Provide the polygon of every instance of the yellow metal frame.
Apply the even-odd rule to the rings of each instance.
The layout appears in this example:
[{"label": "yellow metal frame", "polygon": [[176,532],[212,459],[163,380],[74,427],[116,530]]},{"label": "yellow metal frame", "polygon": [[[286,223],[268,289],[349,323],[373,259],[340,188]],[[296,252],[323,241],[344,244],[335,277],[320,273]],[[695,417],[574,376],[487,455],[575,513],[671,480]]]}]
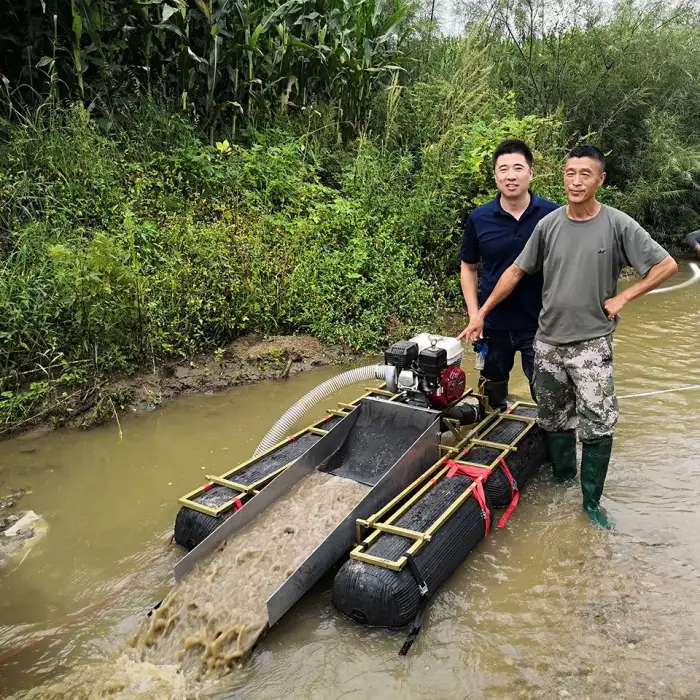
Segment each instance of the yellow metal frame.
[{"label": "yellow metal frame", "polygon": [[[206,476],[208,483],[191,491],[179,499],[180,504],[191,509],[217,518],[234,506],[236,499],[246,500],[254,495],[269,482],[294,463],[296,459],[285,464],[256,482],[247,486],[239,483],[233,478],[236,474],[291,442],[306,434],[312,434],[322,436],[328,433],[322,426],[328,421],[324,418],[299,431],[259,454],[239,464],[234,468],[219,476]],[[373,396],[391,397],[388,400],[395,400],[399,395],[388,392],[383,384],[376,388],[366,387],[365,392],[351,403],[339,403],[338,408],[328,410],[327,415],[343,417],[356,408],[363,399]],[[231,500],[215,508],[198,503],[193,499],[200,496],[214,485],[220,485],[233,490],[236,494]]]},{"label": "yellow metal frame", "polygon": [[517,451],[517,448],[511,445],[506,443],[494,442],[488,440],[480,439],[475,439],[471,441],[472,445],[476,446],[480,446],[487,447],[499,450]]},{"label": "yellow metal frame", "polygon": [[[395,571],[401,571],[407,563],[407,555],[415,556],[420,550],[466,501],[473,493],[477,482],[484,483],[484,477],[480,477],[467,487],[424,532],[407,529],[393,524],[446,475],[448,468],[445,463],[451,453],[458,452],[464,459],[472,446],[479,445],[497,448],[500,452],[490,465],[477,464],[458,457],[454,462],[467,466],[475,466],[493,471],[508,454],[517,449],[517,445],[536,424],[536,419],[526,416],[521,416],[510,413],[491,413],[471,430],[460,444],[442,457],[416,480],[370,518],[356,521],[357,544],[350,553],[350,558]],[[387,533],[413,539],[413,543],[398,560],[391,560],[369,554],[365,551],[382,533]],[[525,424],[525,429],[516,436],[509,444],[492,442],[478,437],[487,435],[504,420],[517,420]],[[536,408],[536,405],[518,401],[510,410],[523,406]],[[364,531],[373,530],[363,539]]]},{"label": "yellow metal frame", "polygon": [[[322,436],[329,432],[323,428],[328,419],[324,418],[288,437],[261,453],[239,464],[232,469],[219,476],[206,475],[208,483],[198,487],[180,498],[178,502],[183,506],[214,517],[218,517],[233,508],[237,499],[244,502],[257,493],[267,484],[296,461],[292,460],[254,483],[247,486],[236,481],[234,476],[258,461],[306,434],[312,434]],[[389,401],[396,401],[402,394],[394,394],[386,389],[386,384],[382,384],[378,387],[365,387],[365,392],[350,403],[338,403],[337,407],[327,410],[327,415],[343,417],[356,408],[363,399],[371,397],[382,397]],[[193,500],[209,490],[215,484],[231,489],[235,494],[231,500],[215,508],[201,504]],[[457,447],[440,446],[447,456],[458,454],[462,446],[469,437],[475,434],[475,428],[463,436],[460,429],[448,419],[443,419],[447,426],[455,435],[459,441]],[[493,421],[497,414],[491,414],[478,425],[485,425]],[[473,389],[466,389],[460,400],[474,394]]]},{"label": "yellow metal frame", "polygon": [[464,439],[459,429],[460,425],[459,421],[455,419],[443,418],[443,423],[446,424],[452,434],[456,437],[458,441]]}]

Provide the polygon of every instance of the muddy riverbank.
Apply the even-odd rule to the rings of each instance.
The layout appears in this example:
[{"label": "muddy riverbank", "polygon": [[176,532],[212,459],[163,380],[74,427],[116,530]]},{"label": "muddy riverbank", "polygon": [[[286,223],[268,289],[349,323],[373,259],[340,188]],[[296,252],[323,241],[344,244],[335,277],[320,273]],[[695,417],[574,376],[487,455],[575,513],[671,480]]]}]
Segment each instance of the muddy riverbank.
[{"label": "muddy riverbank", "polygon": [[314,368],[356,362],[361,356],[341,346],[328,346],[309,336],[301,335],[264,337],[256,335],[247,335],[213,353],[198,355],[191,358],[163,363],[125,377],[117,377],[96,381],[92,387],[73,391],[57,398],[34,416],[19,423],[0,427],[0,440],[28,432],[46,432],[59,427],[92,428],[128,413],[150,412],[157,409],[178,396],[218,392],[234,387],[272,379],[284,379]]},{"label": "muddy riverbank", "polygon": [[117,390],[126,392],[129,397],[128,409],[134,412],[151,410],[178,396],[193,394],[205,394],[220,391],[241,385],[273,379],[284,379],[315,368],[351,362],[360,356],[339,346],[326,346],[316,339],[309,336],[279,336],[265,337],[249,335],[235,341],[217,353],[197,356],[185,361],[165,363],[155,373],[144,372],[131,377],[117,380],[111,385]]}]

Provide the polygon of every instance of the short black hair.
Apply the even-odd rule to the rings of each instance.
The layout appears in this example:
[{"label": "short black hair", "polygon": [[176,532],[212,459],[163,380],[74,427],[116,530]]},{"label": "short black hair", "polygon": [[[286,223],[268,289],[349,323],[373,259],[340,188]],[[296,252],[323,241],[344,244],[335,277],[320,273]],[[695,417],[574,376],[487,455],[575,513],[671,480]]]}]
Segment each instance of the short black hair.
[{"label": "short black hair", "polygon": [[602,171],[605,171],[605,158],[600,149],[591,144],[580,144],[570,150],[567,156],[567,160],[571,158],[590,158],[599,162],[601,166]]},{"label": "short black hair", "polygon": [[492,159],[492,166],[495,170],[497,160],[500,156],[508,154],[521,154],[525,159],[529,166],[529,167],[533,167],[534,158],[531,149],[524,141],[515,139],[509,139],[500,142],[494,152]]}]

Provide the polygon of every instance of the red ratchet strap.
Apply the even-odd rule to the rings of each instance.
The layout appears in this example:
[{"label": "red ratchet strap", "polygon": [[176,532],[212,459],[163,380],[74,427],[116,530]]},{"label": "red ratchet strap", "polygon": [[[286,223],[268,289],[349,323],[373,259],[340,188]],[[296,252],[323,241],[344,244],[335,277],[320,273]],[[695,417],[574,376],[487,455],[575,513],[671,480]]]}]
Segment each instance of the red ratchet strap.
[{"label": "red ratchet strap", "polygon": [[[448,472],[446,476],[451,478],[456,472],[455,467],[458,467],[460,465],[456,465],[454,460],[450,459],[445,462],[445,466],[449,467]],[[434,477],[429,481],[433,486],[437,485],[438,481],[438,477]],[[462,455],[462,458],[466,457],[467,454],[471,448],[467,448]]]},{"label": "red ratchet strap", "polygon": [[508,480],[511,487],[512,499],[510,504],[496,526],[499,528],[503,528],[506,524],[508,519],[515,509],[519,501],[520,493],[516,482],[503,457],[501,455],[498,459],[502,471]]},{"label": "red ratchet strap", "polygon": [[470,478],[474,481],[474,488],[472,492],[474,496],[481,508],[485,521],[485,531],[484,535],[488,535],[490,528],[490,511],[487,505],[482,479],[487,479],[491,472],[487,467],[479,467],[468,465],[457,464],[454,460],[449,460],[445,463],[449,468],[446,477],[451,478],[457,474],[462,474]]},{"label": "red ratchet strap", "polygon": [[481,477],[485,480],[491,475],[491,470],[487,467],[481,467],[470,465],[464,465],[456,463],[454,460],[448,460],[445,465],[449,467],[446,477],[451,479],[455,474],[460,473],[474,480],[475,480]]}]

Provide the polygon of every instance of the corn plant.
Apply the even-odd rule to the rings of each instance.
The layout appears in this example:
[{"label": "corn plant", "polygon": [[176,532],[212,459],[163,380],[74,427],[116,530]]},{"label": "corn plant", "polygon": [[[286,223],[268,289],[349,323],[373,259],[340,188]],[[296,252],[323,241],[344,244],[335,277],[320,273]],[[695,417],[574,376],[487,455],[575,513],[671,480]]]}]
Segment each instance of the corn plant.
[{"label": "corn plant", "polygon": [[376,87],[388,87],[403,63],[402,47],[411,30],[408,24],[408,5],[402,0],[211,0],[71,0],[70,4],[58,0],[36,3],[12,0],[0,41],[0,54],[8,57],[2,71],[10,99],[22,103],[35,103],[52,94],[65,100],[78,99],[108,114],[119,94],[136,89],[151,96],[154,89],[200,123],[213,143],[216,131],[236,132],[241,118],[249,122],[321,104],[333,105],[351,131],[360,131]]}]

